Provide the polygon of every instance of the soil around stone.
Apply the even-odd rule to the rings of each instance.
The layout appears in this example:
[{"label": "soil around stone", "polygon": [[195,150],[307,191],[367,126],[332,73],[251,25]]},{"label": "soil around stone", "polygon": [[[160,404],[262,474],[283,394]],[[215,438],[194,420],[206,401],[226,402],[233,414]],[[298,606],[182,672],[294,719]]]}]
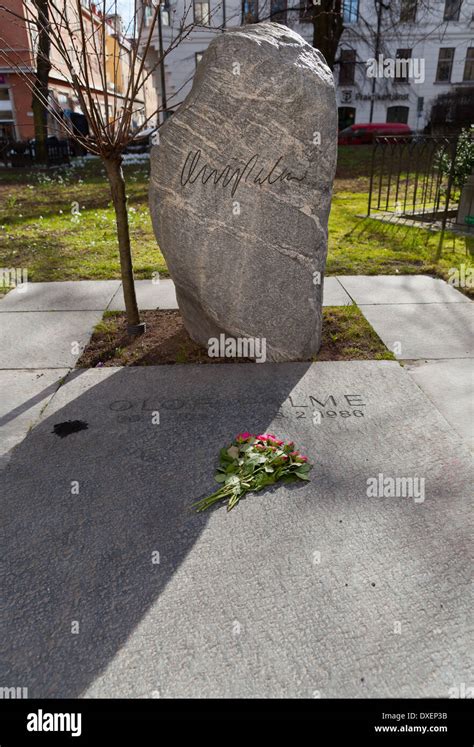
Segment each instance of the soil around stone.
[{"label": "soil around stone", "polygon": [[[207,351],[192,340],[185,327],[180,312],[175,310],[150,310],[141,312],[141,320],[146,323],[146,334],[134,338],[127,335],[125,312],[106,312],[103,319],[96,327],[93,335],[78,361],[75,367],[84,368],[108,366],[140,366],[189,363],[200,364],[252,362],[246,357],[209,357]],[[323,337],[320,352],[311,360],[350,360],[395,359],[363,316],[356,306],[342,307],[327,307],[323,309]]]}]

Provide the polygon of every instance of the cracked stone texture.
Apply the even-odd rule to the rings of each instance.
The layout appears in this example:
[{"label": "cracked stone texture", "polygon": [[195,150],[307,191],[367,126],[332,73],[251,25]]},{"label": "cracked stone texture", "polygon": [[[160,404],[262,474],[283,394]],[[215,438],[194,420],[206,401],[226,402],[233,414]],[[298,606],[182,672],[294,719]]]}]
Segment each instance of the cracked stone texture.
[{"label": "cracked stone texture", "polygon": [[[447,697],[449,688],[472,682],[470,632],[471,460],[460,439],[406,371],[393,361],[301,364],[231,365],[82,370],[57,391],[35,429],[14,449],[7,468],[0,475],[5,539],[1,540],[6,570],[1,592],[5,612],[0,641],[0,680],[3,686],[28,686],[30,697],[313,697],[317,690],[322,697]],[[242,429],[266,430],[294,440],[315,464],[310,483],[251,495],[228,515],[223,507],[197,516],[188,509],[192,502],[214,490],[213,471],[219,448]],[[402,498],[370,498],[366,492],[367,478],[382,473],[386,476],[425,476],[425,502]],[[86,421],[89,428],[61,439],[52,433],[54,424],[75,419]],[[316,408],[325,414],[318,426],[312,422]],[[70,494],[72,480],[79,482],[79,494]],[[152,413],[159,410],[160,425],[152,425]],[[79,633],[71,633],[72,621],[79,621]],[[159,563],[152,563],[153,552],[159,552]]]},{"label": "cracked stone texture", "polygon": [[214,38],[199,64],[190,94],[160,131],[160,144],[152,149],[150,203],[155,233],[176,287],[178,303],[191,338],[203,345],[222,332],[229,337],[265,337],[269,361],[313,356],[320,348],[322,284],[315,283],[314,271],[324,275],[327,250],[327,226],[337,152],[337,117],[333,76],[319,52],[286,26],[272,23],[261,23],[231,30]]}]

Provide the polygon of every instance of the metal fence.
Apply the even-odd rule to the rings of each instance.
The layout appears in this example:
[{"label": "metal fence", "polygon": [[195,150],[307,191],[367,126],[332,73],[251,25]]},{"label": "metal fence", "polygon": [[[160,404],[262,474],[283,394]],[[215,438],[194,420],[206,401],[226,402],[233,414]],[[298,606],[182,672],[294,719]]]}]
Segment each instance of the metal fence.
[{"label": "metal fence", "polygon": [[[14,167],[27,167],[32,166],[35,162],[35,151],[34,142],[30,141],[8,142],[0,142],[0,156],[6,165]],[[68,141],[55,139],[47,143],[48,165],[55,166],[65,164],[70,162],[71,149]]]},{"label": "metal fence", "polygon": [[408,225],[422,226],[440,232],[438,248],[435,260],[439,259],[447,229],[465,235],[472,235],[474,231],[471,208],[466,203],[466,199],[472,203],[472,191],[461,189],[457,161],[459,137],[415,135],[409,139],[402,136],[377,137],[373,146],[367,216],[385,221]]},{"label": "metal fence", "polygon": [[459,191],[454,188],[454,166],[458,138],[421,136],[416,136],[409,141],[404,137],[377,137],[373,147],[368,206],[368,216],[376,214],[387,217],[416,220],[427,224],[439,224],[443,231],[448,220],[456,217],[459,200]]}]

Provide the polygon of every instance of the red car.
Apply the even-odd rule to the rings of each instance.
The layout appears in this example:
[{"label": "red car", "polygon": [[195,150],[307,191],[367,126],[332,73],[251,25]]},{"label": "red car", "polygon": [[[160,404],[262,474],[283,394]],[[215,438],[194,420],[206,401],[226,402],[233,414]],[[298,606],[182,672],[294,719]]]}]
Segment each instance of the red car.
[{"label": "red car", "polygon": [[395,143],[400,138],[400,142],[406,142],[410,140],[412,135],[412,131],[408,125],[400,123],[357,123],[346,128],[339,133],[338,144],[343,145],[371,144],[375,137],[384,136],[396,136],[393,140]]}]

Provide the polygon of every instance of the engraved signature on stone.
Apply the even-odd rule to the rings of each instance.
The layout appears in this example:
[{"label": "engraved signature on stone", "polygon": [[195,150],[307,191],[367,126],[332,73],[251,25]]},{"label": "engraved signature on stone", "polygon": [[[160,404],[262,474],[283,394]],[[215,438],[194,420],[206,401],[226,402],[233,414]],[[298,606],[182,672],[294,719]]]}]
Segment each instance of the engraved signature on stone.
[{"label": "engraved signature on stone", "polygon": [[181,172],[180,180],[183,187],[189,184],[193,184],[199,180],[204,185],[210,182],[212,186],[217,187],[220,183],[224,189],[233,182],[231,196],[235,195],[239,186],[243,180],[246,184],[251,177],[253,183],[260,185],[267,183],[272,185],[278,182],[289,182],[296,181],[301,182],[305,179],[307,171],[301,178],[294,175],[286,167],[278,173],[278,168],[284,157],[279,157],[269,170],[264,167],[259,168],[259,155],[255,154],[241,167],[236,168],[227,163],[223,169],[219,171],[205,163],[201,165],[201,149],[188,153]]}]

